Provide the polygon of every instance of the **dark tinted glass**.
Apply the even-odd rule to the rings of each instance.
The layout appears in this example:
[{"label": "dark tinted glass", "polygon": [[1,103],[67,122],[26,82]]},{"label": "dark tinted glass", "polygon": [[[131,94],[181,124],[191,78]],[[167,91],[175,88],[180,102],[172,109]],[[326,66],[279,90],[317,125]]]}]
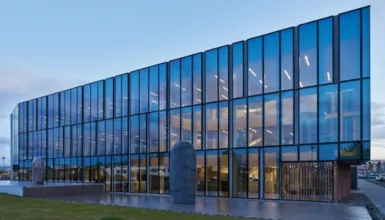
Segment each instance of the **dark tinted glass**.
[{"label": "dark tinted glass", "polygon": [[233,83],[232,84],[232,97],[234,98],[243,97],[243,83],[244,85],[243,78],[243,50],[244,44],[243,42],[239,42],[232,45],[232,61],[233,65],[232,70],[232,79]]},{"label": "dark tinted glass", "polygon": [[261,94],[263,90],[262,91],[263,83],[263,79],[262,62],[263,64],[262,55],[262,37],[257,37],[259,38],[250,39],[248,42],[248,94],[249,96],[259,94]]},{"label": "dark tinted glass", "polygon": [[319,21],[318,26],[319,37],[318,42],[318,48],[319,46],[318,52],[319,62],[318,66],[319,76],[318,74],[319,84],[333,83],[333,18],[327,18]]},{"label": "dark tinted glass", "polygon": [[291,28],[280,32],[282,33],[281,34],[281,90],[293,89],[293,81],[294,77],[293,68],[293,29]]},{"label": "dark tinted glass", "polygon": [[317,22],[314,22],[300,26],[299,31],[299,36],[300,58],[299,62],[300,68],[299,66],[300,72],[300,87],[305,87],[315,85],[317,84]]},{"label": "dark tinted glass", "polygon": [[169,78],[170,92],[169,97],[170,95],[170,108],[180,107],[180,89],[181,85],[180,78],[180,60],[175,60],[171,62],[170,63],[170,74]]},{"label": "dark tinted glass", "polygon": [[275,33],[264,36],[264,87],[264,91],[265,93],[274,92],[279,90],[279,71],[280,73],[279,66],[279,33]]},{"label": "dark tinted glass", "polygon": [[360,77],[360,66],[361,68],[360,55],[361,52],[360,47],[360,10],[356,10],[339,16],[339,24],[340,32],[339,36],[340,52],[340,81],[354,79]]},{"label": "dark tinted glass", "polygon": [[206,53],[206,60],[205,64],[206,72],[206,87],[205,92],[206,90],[206,102],[210,102],[217,101],[218,99],[218,49],[214,49],[207,52]]}]

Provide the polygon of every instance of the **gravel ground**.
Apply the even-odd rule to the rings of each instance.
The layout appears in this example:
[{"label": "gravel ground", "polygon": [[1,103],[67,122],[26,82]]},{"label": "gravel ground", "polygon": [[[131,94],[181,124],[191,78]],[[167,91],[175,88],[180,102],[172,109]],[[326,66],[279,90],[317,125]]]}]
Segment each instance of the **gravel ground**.
[{"label": "gravel ground", "polygon": [[352,205],[365,206],[373,220],[385,220],[385,216],[370,200],[364,193],[351,193],[346,199],[341,202],[342,203]]}]

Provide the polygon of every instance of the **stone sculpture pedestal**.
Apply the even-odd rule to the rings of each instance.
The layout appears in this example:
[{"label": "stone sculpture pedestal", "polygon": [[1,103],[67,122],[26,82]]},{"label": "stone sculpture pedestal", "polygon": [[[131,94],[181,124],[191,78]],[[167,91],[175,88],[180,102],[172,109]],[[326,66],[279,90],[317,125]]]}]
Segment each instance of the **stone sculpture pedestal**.
[{"label": "stone sculpture pedestal", "polygon": [[196,195],[196,154],[194,149],[191,143],[187,142],[177,142],[172,148],[171,152],[170,161],[170,194],[173,198],[173,202],[177,204],[194,204]]},{"label": "stone sculpture pedestal", "polygon": [[35,158],[32,162],[31,169],[32,167],[32,183],[39,185],[43,185],[44,181],[44,164],[41,158]]}]

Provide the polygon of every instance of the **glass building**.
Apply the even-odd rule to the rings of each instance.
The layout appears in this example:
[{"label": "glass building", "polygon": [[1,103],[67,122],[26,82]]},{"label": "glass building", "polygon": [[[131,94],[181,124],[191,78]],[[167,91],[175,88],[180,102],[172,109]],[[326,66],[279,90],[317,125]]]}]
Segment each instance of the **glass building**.
[{"label": "glass building", "polygon": [[350,188],[350,166],[359,164],[370,159],[370,7],[366,7],[303,24],[177,59],[31,100],[18,104],[11,115],[11,152],[14,180],[31,181],[31,161],[38,156],[45,161],[45,181],[92,182],[105,183],[106,191],[160,194],[169,194],[169,159],[171,147],[178,141],[190,141],[196,150],[197,157],[196,178],[196,195],[207,196],[316,201],[337,201],[347,194],[341,188]]}]

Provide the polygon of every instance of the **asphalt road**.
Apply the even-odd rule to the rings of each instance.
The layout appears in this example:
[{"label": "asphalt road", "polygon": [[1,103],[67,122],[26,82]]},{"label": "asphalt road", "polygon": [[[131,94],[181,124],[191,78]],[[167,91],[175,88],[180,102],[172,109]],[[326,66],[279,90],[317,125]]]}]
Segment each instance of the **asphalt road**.
[{"label": "asphalt road", "polygon": [[377,185],[385,188],[385,181],[381,182],[377,181],[374,179],[364,179],[367,181],[373,183]]}]

